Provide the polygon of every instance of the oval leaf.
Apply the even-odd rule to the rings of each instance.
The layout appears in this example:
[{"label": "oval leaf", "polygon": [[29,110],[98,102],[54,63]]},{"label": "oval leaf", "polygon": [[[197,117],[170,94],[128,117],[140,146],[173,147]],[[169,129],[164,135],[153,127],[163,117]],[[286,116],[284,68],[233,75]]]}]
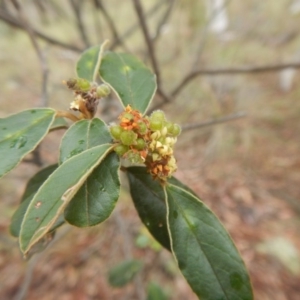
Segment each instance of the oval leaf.
[{"label": "oval leaf", "polygon": [[144,114],[149,106],[153,97],[157,87],[156,82],[156,76],[140,61],[134,56],[130,54],[121,53],[107,52],[102,59],[100,67],[100,76],[102,80],[114,90],[124,107],[128,105],[138,110]]},{"label": "oval leaf", "polygon": [[213,300],[217,299],[236,300],[249,300],[253,298],[249,276],[246,270],[243,262],[228,233],[217,218],[201,201],[188,191],[171,184],[166,187],[166,192],[168,215],[168,224],[171,240],[172,251],[178,263],[179,268],[195,293],[203,300]]},{"label": "oval leaf", "polygon": [[134,260],[128,260],[123,262],[109,270],[108,279],[109,282],[111,286],[116,287],[121,287],[132,281],[132,280],[136,274],[140,271],[143,265],[142,261],[132,259]]},{"label": "oval leaf", "polygon": [[91,120],[82,120],[75,123],[68,129],[63,138],[61,143],[60,150],[60,154],[59,163],[62,163],[71,157],[75,155],[80,153],[85,150],[99,145],[110,143],[112,140],[111,136],[108,130],[107,126],[103,121],[98,118],[95,118]]},{"label": "oval leaf", "polygon": [[83,52],[78,61],[76,67],[77,77],[86,79],[91,82],[93,81],[94,74],[95,68],[97,64],[100,52],[100,47],[99,45],[90,48]]},{"label": "oval leaf", "polygon": [[18,237],[20,232],[21,224],[22,222],[27,209],[30,203],[37,191],[44,182],[57,167],[57,164],[55,164],[47,167],[41,170],[32,177],[28,182],[24,193],[21,199],[21,204],[13,215],[12,218],[10,227],[10,231],[13,236]]},{"label": "oval leaf", "polygon": [[127,168],[127,172],[129,181],[131,197],[132,197],[134,204],[142,221],[149,231],[158,242],[167,249],[170,250],[170,242],[166,219],[167,209],[166,211],[165,196],[164,191],[161,185],[158,181],[154,181],[144,167],[131,167]]},{"label": "oval leaf", "polygon": [[80,227],[92,226],[101,223],[109,217],[113,210],[119,197],[120,189],[120,182],[118,173],[120,165],[119,158],[116,153],[110,153],[91,174],[70,202],[65,211],[65,217],[66,221],[73,225]]},{"label": "oval leaf", "polygon": [[69,127],[68,122],[62,117],[56,117],[51,126],[50,130],[52,131],[60,129],[65,129]]},{"label": "oval leaf", "polygon": [[26,212],[21,226],[20,237],[20,247],[24,254],[26,254],[32,246],[42,238],[50,229],[64,209],[94,169],[104,158],[111,149],[111,145],[105,144],[85,151],[71,158],[55,170],[43,184],[33,198]]},{"label": "oval leaf", "polygon": [[166,294],[165,292],[160,285],[154,282],[150,282],[147,287],[147,300],[168,300],[169,298]]},{"label": "oval leaf", "polygon": [[54,120],[56,112],[52,109],[41,108],[35,109],[28,110],[0,119],[0,177],[2,176],[14,168],[23,158],[27,154],[33,150],[40,142],[48,132],[52,123]]}]

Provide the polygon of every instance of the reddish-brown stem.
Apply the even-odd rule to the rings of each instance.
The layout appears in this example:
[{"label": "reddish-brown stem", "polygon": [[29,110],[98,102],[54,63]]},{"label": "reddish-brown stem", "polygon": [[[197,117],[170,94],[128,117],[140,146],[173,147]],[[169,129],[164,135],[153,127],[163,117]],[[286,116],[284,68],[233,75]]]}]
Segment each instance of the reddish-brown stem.
[{"label": "reddish-brown stem", "polygon": [[57,111],[56,113],[56,117],[64,117],[69,119],[75,122],[79,121],[81,119],[71,113],[67,111]]}]

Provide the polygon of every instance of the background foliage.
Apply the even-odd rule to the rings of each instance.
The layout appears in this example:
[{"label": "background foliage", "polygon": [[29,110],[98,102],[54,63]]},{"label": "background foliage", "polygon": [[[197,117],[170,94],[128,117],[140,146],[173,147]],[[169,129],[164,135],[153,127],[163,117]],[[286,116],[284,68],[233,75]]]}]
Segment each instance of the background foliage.
[{"label": "background foliage", "polygon": [[[195,190],[226,224],[250,271],[257,299],[297,299],[299,291],[299,196],[299,97],[298,74],[296,70],[284,68],[282,72],[249,72],[255,66],[274,66],[292,62],[297,67],[299,60],[298,13],[295,1],[226,1],[229,27],[218,35],[209,30],[205,1],[180,0],[174,1],[141,1],[146,15],[159,72],[160,87],[164,89],[154,101],[155,105],[170,100],[164,107],[169,118],[181,124],[196,123],[243,112],[247,113],[246,117],[219,125],[187,130],[181,136],[176,154],[180,170],[176,175]],[[23,193],[26,181],[37,171],[39,162],[48,165],[58,158],[56,138],[63,136],[61,131],[49,135],[34,157],[27,158],[36,162],[22,164],[0,182],[2,217],[0,223],[1,253],[0,266],[1,298],[24,299],[26,292],[28,298],[54,299],[59,295],[61,299],[72,299],[72,296],[107,299],[141,299],[144,289],[139,288],[150,281],[162,283],[167,294],[173,299],[195,299],[186,283],[176,269],[169,254],[164,250],[159,251],[135,215],[127,190],[121,190],[122,197],[117,210],[105,224],[85,231],[73,228],[61,232],[53,245],[41,255],[37,255],[28,265],[21,259],[15,240],[8,235],[9,221]],[[138,56],[154,69],[153,62],[143,35],[139,21],[133,1],[84,1],[48,1],[25,1],[23,14],[38,32],[70,45],[64,48],[40,39],[36,40],[42,57],[37,56],[26,32],[15,28],[22,19],[9,1],[1,1],[0,22],[1,37],[0,117],[28,108],[48,105],[60,109],[66,109],[70,101],[70,93],[60,82],[76,73],[73,68],[80,51],[107,38],[111,40],[111,46],[132,27],[132,34],[122,38],[123,43],[113,50],[130,52]],[[133,283],[121,289],[111,289],[106,279],[108,270],[118,262],[134,258],[140,259],[146,263]],[[186,75],[195,70],[212,69],[231,69],[236,67],[251,68],[244,74],[204,76],[197,77],[177,93],[175,89]],[[101,117],[108,121],[118,115],[121,106],[112,98],[101,104]]]}]

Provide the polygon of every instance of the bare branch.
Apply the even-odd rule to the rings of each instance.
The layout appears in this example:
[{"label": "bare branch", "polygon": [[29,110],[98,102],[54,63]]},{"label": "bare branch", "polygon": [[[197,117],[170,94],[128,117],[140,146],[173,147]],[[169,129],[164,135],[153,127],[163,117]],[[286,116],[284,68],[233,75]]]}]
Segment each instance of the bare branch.
[{"label": "bare branch", "polygon": [[176,0],[169,0],[169,4],[167,9],[161,19],[162,20],[159,20],[156,30],[155,36],[152,39],[154,43],[159,37],[161,33],[163,27],[167,22],[167,21],[171,14],[175,1]]},{"label": "bare branch", "polygon": [[157,82],[159,87],[161,82],[160,77],[160,73],[158,65],[152,40],[150,36],[148,28],[145,19],[142,6],[140,2],[140,0],[133,0],[134,7],[138,17],[139,21],[143,34],[148,50],[149,57],[155,73],[157,77]]},{"label": "bare branch", "polygon": [[198,123],[186,124],[182,125],[181,127],[183,131],[189,130],[196,129],[208,126],[215,125],[222,123],[235,120],[242,118],[243,118],[247,115],[246,114],[245,112],[237,112],[239,113],[232,114],[218,118],[213,119],[206,121]]},{"label": "bare branch", "polygon": [[14,7],[17,11],[24,28],[27,32],[30,38],[32,44],[34,48],[39,59],[41,69],[42,73],[42,81],[41,102],[41,106],[47,106],[48,102],[47,86],[48,78],[49,71],[45,56],[43,52],[40,48],[30,24],[26,15],[22,7],[18,1],[19,0],[11,0],[12,3]]},{"label": "bare branch", "polygon": [[[33,28],[31,28],[33,33],[38,37],[42,39],[51,44],[59,46],[63,48],[77,52],[81,52],[84,50],[74,45],[65,43],[55,39]],[[6,10],[0,9],[0,20],[1,20],[12,26],[22,30],[26,30],[25,29],[22,23],[8,13]]]},{"label": "bare branch", "polygon": [[128,52],[129,52],[127,48],[120,37],[114,22],[112,18],[108,12],[103,4],[103,2],[102,0],[98,0],[97,3],[97,4],[101,11],[112,33],[115,40],[119,40],[124,49]]},{"label": "bare branch", "polygon": [[[127,29],[121,37],[119,37],[119,39],[113,41],[113,42],[110,47],[111,51],[112,50],[117,47],[120,43],[134,33],[139,27],[139,23],[136,23]],[[168,1],[170,0],[165,0],[165,1],[161,0],[157,0],[159,1],[151,7],[149,10],[150,11],[145,12],[145,18],[148,18],[156,14],[159,9],[164,5],[166,1]]]},{"label": "bare branch", "polygon": [[76,18],[76,22],[78,30],[85,47],[89,47],[90,45],[90,43],[85,28],[82,18],[82,6],[84,2],[85,1],[82,1],[70,0],[70,3],[73,10]]},{"label": "bare branch", "polygon": [[171,93],[172,98],[177,96],[177,95],[184,87],[188,83],[199,76],[207,76],[228,75],[253,74],[272,72],[280,71],[285,69],[292,68],[296,69],[300,68],[300,62],[293,62],[295,63],[277,64],[272,65],[254,66],[244,66],[232,68],[226,68],[206,69],[196,70],[192,72],[182,79],[182,81],[175,87]]},{"label": "bare branch", "polygon": [[120,211],[116,209],[113,216],[119,231],[123,237],[124,239],[122,245],[122,249],[124,257],[127,260],[132,259],[132,249],[130,241],[131,241],[131,237],[129,232],[128,231],[128,223],[125,222],[123,218]]},{"label": "bare branch", "polygon": [[222,6],[218,9],[213,11],[213,12],[210,17],[207,21],[203,29],[201,35],[200,33],[200,38],[198,47],[195,53],[195,58],[192,64],[191,69],[191,70],[195,70],[199,64],[200,58],[202,53],[204,49],[208,34],[208,30],[211,24],[219,15],[222,11],[224,9],[228,6],[231,1],[232,0],[226,0]]},{"label": "bare branch", "polygon": [[26,299],[27,294],[32,280],[34,269],[39,260],[42,255],[43,254],[36,254],[29,262],[26,269],[25,276],[18,292],[14,299],[17,300],[22,300]]},{"label": "bare branch", "polygon": [[149,57],[155,73],[157,77],[157,83],[158,87],[157,92],[160,95],[164,102],[170,102],[170,101],[169,97],[165,94],[161,86],[160,70],[159,69],[157,59],[156,59],[154,46],[151,38],[149,32],[145,19],[143,9],[141,5],[140,0],[133,0],[134,7],[136,11],[139,21],[144,37],[148,50]]}]

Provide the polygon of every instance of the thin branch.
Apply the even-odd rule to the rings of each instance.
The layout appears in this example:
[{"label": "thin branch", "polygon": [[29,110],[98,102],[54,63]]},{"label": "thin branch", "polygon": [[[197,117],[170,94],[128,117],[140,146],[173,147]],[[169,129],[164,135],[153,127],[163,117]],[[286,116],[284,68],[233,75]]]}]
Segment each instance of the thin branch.
[{"label": "thin branch", "polygon": [[127,260],[132,259],[132,252],[131,241],[131,237],[128,231],[128,225],[124,220],[122,215],[121,214],[120,210],[115,209],[114,218],[123,239],[122,247],[124,258]]},{"label": "thin branch", "polygon": [[167,23],[167,21],[169,18],[171,14],[172,10],[174,6],[175,0],[169,0],[169,5],[167,9],[162,17],[159,21],[155,32],[156,32],[153,38],[152,37],[153,42],[157,41],[162,31],[163,26]]},{"label": "thin branch", "polygon": [[[99,11],[100,7],[98,3],[98,0],[94,0],[94,3],[95,9],[92,9],[93,22],[94,30],[97,34],[96,44],[100,44],[106,37],[104,35],[102,23],[102,18],[99,18],[99,14],[98,9]],[[106,33],[105,34],[106,36]]]},{"label": "thin branch", "polygon": [[70,0],[70,3],[74,12],[76,18],[76,22],[78,30],[85,47],[89,47],[90,45],[90,43],[85,28],[82,18],[82,6],[84,2],[85,1],[82,1]]},{"label": "thin branch", "polygon": [[[111,45],[110,48],[112,50],[118,46],[124,40],[133,34],[139,27],[139,23],[135,23],[124,32],[124,34],[117,39],[114,40]],[[145,18],[149,18],[153,16],[154,15],[156,15],[160,8],[164,5],[166,1],[169,1],[169,0],[165,0],[165,1],[161,0],[160,0],[150,8],[149,11],[145,12]]]},{"label": "thin branch", "polygon": [[237,112],[239,113],[232,114],[218,118],[213,119],[206,121],[198,123],[186,124],[182,125],[181,127],[183,131],[196,129],[213,125],[215,125],[226,122],[235,120],[246,117],[247,114],[244,112]]},{"label": "thin branch", "polygon": [[137,15],[138,17],[139,23],[141,27],[143,34],[148,50],[148,52],[153,69],[157,77],[157,83],[159,87],[161,82],[160,77],[160,73],[157,61],[155,54],[155,51],[153,43],[149,33],[149,31],[146,23],[144,14],[142,6],[140,2],[140,0],[133,0],[134,7]]},{"label": "thin branch", "polygon": [[[65,43],[55,39],[43,33],[36,29],[32,28],[31,28],[33,33],[38,37],[42,39],[51,44],[59,46],[63,48],[77,52],[81,52],[84,50],[83,49],[71,44]],[[22,23],[12,16],[6,11],[2,9],[0,9],[0,20],[1,20],[12,26],[17,28],[18,29],[25,30],[25,29]]]},{"label": "thin branch", "polygon": [[97,9],[101,8],[101,1],[99,0],[93,0],[94,5],[96,9]]},{"label": "thin branch", "polygon": [[34,269],[42,254],[36,254],[29,262],[27,266],[26,271],[23,282],[17,294],[14,299],[15,300],[22,300],[26,299],[27,294],[32,280]]},{"label": "thin branch", "polygon": [[138,17],[139,21],[143,34],[148,50],[148,52],[153,69],[157,77],[157,86],[158,84],[157,93],[160,95],[164,102],[170,102],[170,98],[166,95],[161,86],[160,69],[159,71],[158,63],[156,58],[154,46],[151,38],[149,32],[145,19],[143,9],[141,5],[140,0],[133,0],[134,7]]},{"label": "thin branch", "polygon": [[38,43],[35,36],[27,17],[22,7],[18,1],[19,0],[11,0],[12,3],[14,7],[17,11],[22,24],[24,28],[27,32],[30,38],[32,44],[34,48],[39,60],[42,73],[42,82],[41,101],[41,106],[43,107],[47,106],[48,102],[47,86],[49,71],[45,56]]},{"label": "thin branch", "polygon": [[30,259],[27,265],[26,271],[23,282],[19,288],[18,292],[14,298],[14,300],[23,300],[28,299],[27,294],[27,293],[32,282],[33,274],[35,268],[37,264],[38,263],[43,259],[44,259],[46,255],[50,245],[52,246],[56,243],[60,241],[70,230],[71,228],[70,226],[66,226],[66,227],[57,232],[57,233],[52,241],[48,244],[46,249],[41,253],[37,253],[32,257]]},{"label": "thin branch", "polygon": [[226,0],[224,4],[218,9],[214,10],[210,17],[207,21],[204,27],[200,36],[200,39],[198,47],[195,54],[195,58],[192,64],[191,70],[195,70],[197,67],[199,63],[201,55],[205,46],[205,43],[207,39],[209,26],[210,26],[213,21],[214,21],[216,17],[218,17],[221,12],[228,6],[231,1],[232,0]]},{"label": "thin branch", "polygon": [[[98,0],[97,3],[97,4],[101,11],[112,33],[115,40],[117,40],[122,41],[122,39],[120,37],[116,27],[114,21],[108,12],[106,8],[103,4],[103,2],[102,0]],[[121,44],[126,51],[129,52],[127,48],[123,42],[121,42]]]},{"label": "thin branch", "polygon": [[299,69],[300,67],[300,62],[293,62],[295,63],[277,64],[272,65],[254,66],[245,66],[233,68],[226,68],[206,69],[196,70],[192,72],[182,79],[182,81],[175,87],[171,93],[171,96],[174,97],[191,81],[199,76],[209,76],[226,75],[253,74],[272,72],[280,71],[288,68]]}]

